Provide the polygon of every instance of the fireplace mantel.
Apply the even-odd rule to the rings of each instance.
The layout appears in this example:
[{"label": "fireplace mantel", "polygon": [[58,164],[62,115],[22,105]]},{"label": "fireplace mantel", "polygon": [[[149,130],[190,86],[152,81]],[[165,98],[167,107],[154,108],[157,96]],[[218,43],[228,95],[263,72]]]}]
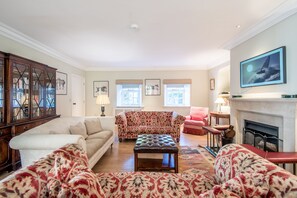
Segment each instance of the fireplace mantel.
[{"label": "fireplace mantel", "polygon": [[242,143],[243,136],[242,131],[244,124],[244,120],[246,119],[267,124],[279,127],[280,138],[284,141],[283,145],[284,145],[283,151],[297,151],[297,127],[296,123],[297,119],[297,99],[283,98],[230,98],[230,105],[231,123],[234,127],[236,131],[236,143]]},{"label": "fireplace mantel", "polygon": [[266,102],[277,102],[292,103],[296,103],[297,105],[297,98],[230,98],[229,101],[242,101],[259,102],[263,101]]}]

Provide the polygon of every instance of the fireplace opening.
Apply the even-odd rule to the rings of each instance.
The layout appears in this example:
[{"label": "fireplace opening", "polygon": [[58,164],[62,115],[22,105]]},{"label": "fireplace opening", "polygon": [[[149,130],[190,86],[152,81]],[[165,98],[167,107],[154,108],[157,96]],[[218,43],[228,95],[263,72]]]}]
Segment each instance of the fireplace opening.
[{"label": "fireplace opening", "polygon": [[248,120],[244,120],[244,128],[243,130],[244,134],[243,141],[245,144],[249,144],[254,146],[265,151],[274,152],[281,152],[283,147],[283,142],[279,137],[279,128],[275,126],[269,125]]}]

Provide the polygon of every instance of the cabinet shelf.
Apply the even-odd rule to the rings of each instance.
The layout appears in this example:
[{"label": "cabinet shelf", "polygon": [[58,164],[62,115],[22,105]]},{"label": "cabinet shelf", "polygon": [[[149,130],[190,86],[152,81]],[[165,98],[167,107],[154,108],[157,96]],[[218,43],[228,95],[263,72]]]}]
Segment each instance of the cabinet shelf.
[{"label": "cabinet shelf", "polygon": [[57,117],[55,108],[56,100],[55,90],[48,87],[48,83],[55,87],[56,81],[56,69],[40,63],[11,54],[0,52],[0,132],[0,153],[1,157],[0,162],[0,173],[5,170],[7,171],[14,170],[20,166],[20,159],[19,152],[14,150],[10,149],[8,144],[11,138],[24,132],[29,129],[37,126]]}]

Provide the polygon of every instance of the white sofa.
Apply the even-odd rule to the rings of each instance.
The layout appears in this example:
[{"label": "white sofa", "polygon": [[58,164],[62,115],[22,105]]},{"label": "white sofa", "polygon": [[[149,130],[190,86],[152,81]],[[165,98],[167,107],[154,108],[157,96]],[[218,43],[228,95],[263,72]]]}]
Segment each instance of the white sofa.
[{"label": "white sofa", "polygon": [[15,149],[20,151],[22,167],[24,167],[32,164],[33,162],[59,148],[69,143],[75,143],[81,145],[87,153],[89,160],[89,168],[92,168],[114,142],[115,135],[114,131],[115,127],[115,119],[110,117],[99,117],[103,130],[97,133],[92,134],[85,138],[81,135],[75,135],[70,133],[70,126],[76,125],[80,122],[84,124],[86,119],[92,119],[97,117],[61,117],[48,122],[44,124],[29,130],[18,136],[12,138],[9,144],[11,148]]}]

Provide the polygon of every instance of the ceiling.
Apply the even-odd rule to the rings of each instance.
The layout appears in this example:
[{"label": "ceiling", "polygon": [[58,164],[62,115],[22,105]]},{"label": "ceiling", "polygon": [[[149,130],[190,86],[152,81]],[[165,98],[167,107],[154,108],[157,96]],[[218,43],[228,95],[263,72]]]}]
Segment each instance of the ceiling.
[{"label": "ceiling", "polygon": [[[282,19],[296,12],[297,5],[296,0],[185,0],[112,0],[105,1],[99,0],[49,0],[28,0],[24,1],[14,0],[0,0],[0,34],[19,40],[62,60],[84,70],[161,70],[174,69],[178,70],[197,69],[207,69],[229,61],[229,49],[252,36],[256,33],[267,28]],[[130,24],[137,24],[139,28],[133,29]]]}]

